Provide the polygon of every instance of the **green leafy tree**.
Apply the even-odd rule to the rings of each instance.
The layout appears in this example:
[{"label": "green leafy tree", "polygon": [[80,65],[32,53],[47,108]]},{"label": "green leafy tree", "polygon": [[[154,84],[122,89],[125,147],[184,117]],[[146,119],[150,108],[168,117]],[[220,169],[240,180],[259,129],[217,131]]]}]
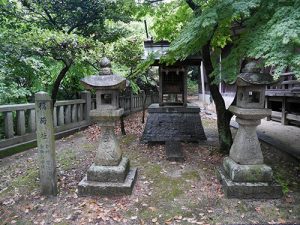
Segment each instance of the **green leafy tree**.
[{"label": "green leafy tree", "polygon": [[[232,138],[229,125],[232,113],[226,110],[225,104],[218,87],[218,81],[219,66],[217,62],[217,58],[221,52],[223,56],[222,65],[222,78],[225,82],[234,81],[239,73],[242,61],[250,58],[259,59],[264,67],[272,67],[277,75],[284,70],[288,69],[294,71],[297,77],[300,78],[300,62],[299,58],[300,38],[300,0],[294,0],[283,1],[279,0],[213,0],[186,0],[187,5],[193,10],[193,16],[187,18],[186,23],[182,28],[179,34],[172,43],[165,61],[171,63],[177,60],[186,58],[188,55],[201,52],[211,94],[216,106],[220,147],[221,152],[228,152],[232,143]],[[161,34],[157,30],[156,33]]]},{"label": "green leafy tree", "polygon": [[[131,20],[131,12],[135,5],[134,1],[130,0],[103,1],[98,0],[86,1],[80,0],[76,1],[70,0],[63,1],[49,0],[45,1],[33,0],[14,0],[10,1],[2,0],[0,3],[0,21],[6,21],[1,25],[1,30],[7,31],[2,37],[6,46],[11,46],[18,49],[15,59],[19,61],[22,57],[28,59],[35,59],[42,64],[46,62],[55,62],[55,69],[59,64],[60,68],[51,83],[52,99],[56,100],[60,85],[62,81],[71,68],[76,65],[89,66],[98,59],[99,60],[102,54],[103,43],[111,42],[116,40],[124,34],[125,30],[111,24],[121,21],[128,22]],[[7,43],[7,39],[12,32],[14,37],[11,43]],[[1,49],[4,53],[7,49]],[[33,73],[38,76],[40,73]],[[12,19],[13,23],[8,21]]]}]

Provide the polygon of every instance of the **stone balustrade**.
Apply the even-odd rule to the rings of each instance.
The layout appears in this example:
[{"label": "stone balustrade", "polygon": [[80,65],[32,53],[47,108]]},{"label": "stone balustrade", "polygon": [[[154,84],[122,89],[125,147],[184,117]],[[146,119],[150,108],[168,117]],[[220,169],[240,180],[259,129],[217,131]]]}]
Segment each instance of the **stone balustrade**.
[{"label": "stone balustrade", "polygon": [[[0,105],[0,116],[5,121],[1,124],[5,125],[0,128],[0,158],[5,156],[36,146],[36,130],[35,107],[35,103],[28,103],[26,104]],[[81,93],[81,99],[58,101],[55,104],[53,111],[53,120],[56,138],[60,138],[75,132],[84,128],[91,124],[89,115],[89,111],[96,108],[96,101],[91,96],[90,92],[85,91]],[[152,94],[147,96],[143,93],[136,95],[120,96],[119,100],[120,107],[124,109],[125,115],[138,111],[143,109],[144,100],[146,107],[152,103],[158,100],[157,94]]]},{"label": "stone balustrade", "polygon": [[[26,104],[4,105],[0,105],[0,112],[4,120],[4,127],[1,128],[0,151],[0,158],[5,150],[13,149],[17,152],[36,145],[36,128],[35,107],[35,103],[30,103]],[[91,108],[91,98],[89,92],[81,92],[81,99],[62,101],[57,101],[54,106],[53,113],[53,120],[57,139],[58,138],[68,134],[73,131],[79,130],[89,125],[90,125],[89,112]]]}]

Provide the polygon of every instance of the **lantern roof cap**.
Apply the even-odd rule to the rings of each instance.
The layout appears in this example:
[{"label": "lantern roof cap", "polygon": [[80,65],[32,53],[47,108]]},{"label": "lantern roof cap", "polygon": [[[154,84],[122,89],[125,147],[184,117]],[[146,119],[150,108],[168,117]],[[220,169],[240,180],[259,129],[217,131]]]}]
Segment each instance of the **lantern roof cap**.
[{"label": "lantern roof cap", "polygon": [[119,75],[113,74],[111,68],[111,61],[106,57],[105,57],[101,59],[100,64],[100,73],[97,75],[95,75],[83,78],[81,81],[86,88],[89,89],[125,89],[126,85],[126,79],[123,77]]},{"label": "lantern roof cap", "polygon": [[278,82],[272,78],[274,77],[268,73],[262,73],[258,63],[254,61],[250,61],[252,62],[247,63],[243,69],[242,68],[242,73],[239,74],[237,78],[237,85],[240,86],[259,85],[267,85],[272,84]]},{"label": "lantern roof cap", "polygon": [[113,74],[111,75],[107,75],[103,76],[95,75],[83,78],[81,81],[87,89],[125,89],[126,85],[126,80],[125,78],[118,75]]}]

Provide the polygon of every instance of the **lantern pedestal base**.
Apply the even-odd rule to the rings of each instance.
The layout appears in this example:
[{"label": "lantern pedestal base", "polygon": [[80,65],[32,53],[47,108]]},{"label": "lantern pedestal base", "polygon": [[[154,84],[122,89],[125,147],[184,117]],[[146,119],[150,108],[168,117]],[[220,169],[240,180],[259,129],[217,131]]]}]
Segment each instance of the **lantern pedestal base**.
[{"label": "lantern pedestal base", "polygon": [[133,187],[137,177],[137,168],[134,168],[130,169],[124,181],[125,182],[103,182],[91,181],[87,180],[87,176],[85,176],[81,182],[79,184],[78,188],[78,192],[80,196],[112,196],[129,195],[132,193]]},{"label": "lantern pedestal base", "polygon": [[229,177],[229,175],[225,172],[223,168],[219,168],[218,167],[217,172],[218,177],[222,184],[223,189],[226,196],[226,197],[230,198],[249,199],[272,199],[281,198],[283,194],[282,191],[281,186],[274,181],[268,182],[242,182],[232,181]]}]

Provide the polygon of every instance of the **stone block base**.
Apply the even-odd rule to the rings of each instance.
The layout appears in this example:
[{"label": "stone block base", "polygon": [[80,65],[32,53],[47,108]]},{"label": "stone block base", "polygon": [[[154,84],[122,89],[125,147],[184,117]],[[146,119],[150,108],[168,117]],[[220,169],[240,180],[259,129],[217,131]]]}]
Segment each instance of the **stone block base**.
[{"label": "stone block base", "polygon": [[141,141],[144,143],[150,143],[172,141],[194,142],[198,142],[202,140],[206,140],[206,138],[202,124],[200,114],[200,108],[196,106],[189,104],[186,107],[182,106],[160,106],[157,104],[151,104],[148,109],[148,113],[149,113],[146,124]]},{"label": "stone block base", "polygon": [[273,179],[273,173],[271,167],[268,166],[264,164],[254,165],[241,165],[237,163],[229,157],[225,157],[223,161],[223,167],[226,173],[232,181],[237,182],[271,182]]},{"label": "stone block base", "polygon": [[87,179],[88,181],[107,182],[117,182],[121,183],[124,182],[130,167],[128,158],[124,157],[123,156],[118,166],[98,166],[94,164],[88,169],[87,174]]},{"label": "stone block base", "polygon": [[219,168],[218,167],[217,172],[218,177],[222,184],[225,195],[229,198],[252,199],[272,199],[281,198],[283,194],[282,191],[281,186],[276,183],[274,182],[276,181],[268,182],[234,182],[230,180],[228,176],[223,169],[224,168]]},{"label": "stone block base", "polygon": [[86,175],[83,179],[79,184],[78,187],[78,194],[81,196],[102,196],[100,195],[107,196],[108,196],[131,195],[133,187],[137,177],[137,168],[133,168],[129,170],[129,171],[124,182],[120,183],[112,182],[104,182],[88,181]]}]

